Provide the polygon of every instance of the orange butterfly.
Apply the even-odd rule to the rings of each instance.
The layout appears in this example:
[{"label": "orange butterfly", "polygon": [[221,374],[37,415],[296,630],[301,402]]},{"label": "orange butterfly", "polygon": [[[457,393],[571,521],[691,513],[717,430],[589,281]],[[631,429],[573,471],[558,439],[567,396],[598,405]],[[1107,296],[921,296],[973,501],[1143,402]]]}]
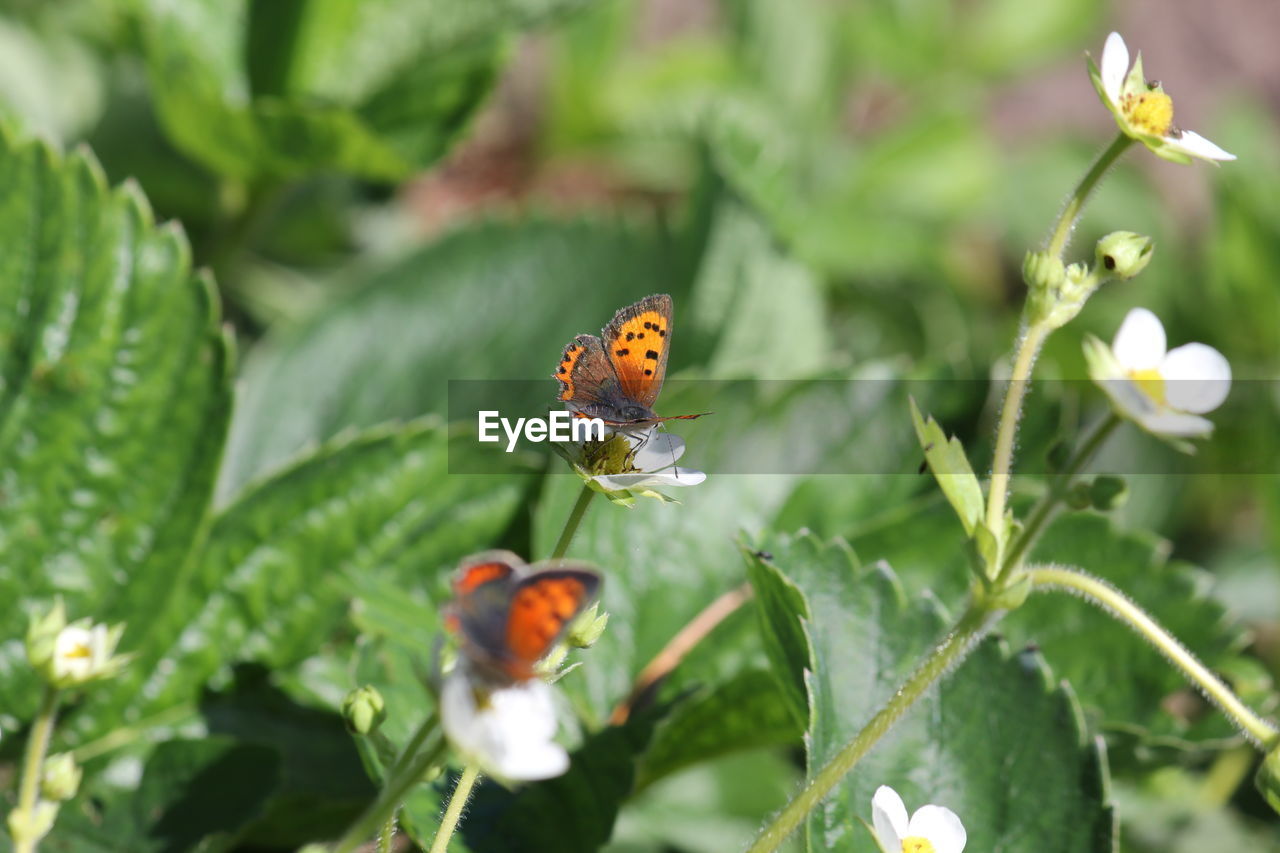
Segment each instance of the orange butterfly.
[{"label": "orange butterfly", "polygon": [[560,382],[560,398],[569,410],[580,417],[599,418],[611,426],[639,426],[674,419],[693,419],[708,413],[664,417],[656,415],[652,408],[664,381],[669,351],[672,320],[672,300],[668,294],[649,296],[617,312],[599,336],[580,334],[565,349],[554,377]]},{"label": "orange butterfly", "polygon": [[558,562],[552,567],[530,566],[510,551],[490,551],[471,557],[462,564],[452,584],[454,598],[446,613],[446,626],[461,639],[461,649],[475,673],[494,684],[508,684],[536,677],[535,665],[550,652],[569,624],[596,597],[602,579],[598,573],[580,565]]}]

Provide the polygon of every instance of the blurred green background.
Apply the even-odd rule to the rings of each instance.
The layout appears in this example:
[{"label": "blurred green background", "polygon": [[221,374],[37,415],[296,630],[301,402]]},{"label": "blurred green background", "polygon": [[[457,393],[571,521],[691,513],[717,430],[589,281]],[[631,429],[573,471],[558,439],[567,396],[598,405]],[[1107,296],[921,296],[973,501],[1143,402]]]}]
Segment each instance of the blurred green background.
[{"label": "blurred green background", "polygon": [[[196,262],[213,270],[240,353],[238,397],[218,493],[225,500],[299,451],[352,427],[445,412],[447,379],[541,379],[571,335],[596,329],[618,308],[652,291],[677,297],[673,376],[786,379],[865,377],[980,379],[998,374],[1018,325],[1021,255],[1041,241],[1066,194],[1115,129],[1087,81],[1082,56],[1118,28],[1175,100],[1176,120],[1240,156],[1237,163],[1181,167],[1132,151],[1096,195],[1073,242],[1072,258],[1089,258],[1095,238],[1120,227],[1153,235],[1157,255],[1142,277],[1102,288],[1078,320],[1052,340],[1038,368],[1044,377],[1082,378],[1081,333],[1110,338],[1128,308],[1142,304],[1163,317],[1171,342],[1206,341],[1230,358],[1239,398],[1197,460],[1197,475],[1136,477],[1118,526],[1158,534],[1175,557],[1200,565],[1215,582],[1211,597],[1241,620],[1239,647],[1263,680],[1280,676],[1280,489],[1273,437],[1280,408],[1280,66],[1272,43],[1280,25],[1275,2],[927,0],[519,0],[465,4],[430,2],[8,0],[0,5],[0,117],[28,134],[92,149],[112,182],[137,180],[162,219],[178,219],[192,240]],[[1180,746],[1176,760],[1121,748],[1115,768],[1127,851],[1280,850],[1278,823],[1247,784],[1248,754]],[[724,839],[746,837],[794,784],[795,764],[775,749],[740,752],[654,783],[624,812],[615,834],[616,850],[723,850]],[[890,478],[844,485],[819,476],[759,499],[771,524],[849,538],[865,562],[888,557],[910,588],[957,592],[963,580],[910,551],[922,523],[954,536],[926,478]],[[1065,387],[1034,398],[1021,453],[1030,459],[1101,412],[1099,397]],[[931,408],[985,466],[996,401],[976,383],[960,383]],[[738,412],[689,450],[689,463],[704,468],[751,429],[781,429],[792,412]],[[1106,460],[1147,459],[1155,471],[1170,450],[1127,431],[1108,448]],[[909,459],[912,442],[905,410],[861,428]],[[532,543],[541,520],[513,514],[507,536]],[[879,510],[922,505],[910,525]],[[728,514],[718,536],[750,523]]]}]

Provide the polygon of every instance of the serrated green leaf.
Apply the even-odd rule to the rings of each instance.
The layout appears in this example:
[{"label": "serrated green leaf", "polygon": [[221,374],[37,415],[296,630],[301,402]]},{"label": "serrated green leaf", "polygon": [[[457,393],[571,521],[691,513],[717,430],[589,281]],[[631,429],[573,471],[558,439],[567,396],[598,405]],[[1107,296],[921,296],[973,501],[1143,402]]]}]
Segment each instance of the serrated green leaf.
[{"label": "serrated green leaf", "polygon": [[[399,428],[383,428],[328,443],[250,491],[216,517],[202,552],[131,671],[114,692],[131,717],[192,700],[202,684],[236,661],[255,661],[275,668],[288,667],[318,652],[342,624],[351,599],[360,597],[363,584],[393,579],[408,589],[433,589],[462,556],[488,546],[507,525],[522,493],[518,478],[449,476],[444,431],[427,422]],[[139,689],[148,701],[136,702]]]},{"label": "serrated green leaf", "polygon": [[[1011,656],[997,638],[983,641],[953,673],[915,704],[808,820],[809,846],[812,850],[876,851],[877,846],[861,822],[871,818],[871,797],[879,784],[894,786],[912,809],[931,802],[953,809],[965,824],[972,850],[1024,849],[1110,853],[1113,843],[1113,815],[1107,802],[1105,761],[1100,742],[1091,742],[1067,685],[1055,686],[1046,666],[1033,651]],[[948,626],[939,606],[931,597],[909,603],[887,565],[859,569],[846,546],[821,544],[811,536],[781,537],[766,544],[775,564],[803,596],[804,610],[783,616],[808,635],[809,773],[825,765],[899,687]],[[765,586],[785,583],[780,571],[756,574]]]},{"label": "serrated green leaf", "polygon": [[[1156,651],[1129,628],[1094,606],[1070,595],[1045,593],[1033,596],[1005,622],[1011,639],[1038,643],[1053,667],[1073,684],[1086,707],[1095,710],[1107,726],[1138,730],[1141,735],[1195,739],[1228,737],[1232,731],[1217,713],[1202,706],[1190,718],[1173,716],[1163,699],[1186,688],[1186,682]],[[1223,606],[1208,595],[1210,577],[1186,564],[1169,563],[1167,545],[1151,535],[1119,531],[1108,518],[1090,513],[1075,513],[1058,518],[1031,550],[1030,561],[1071,565],[1100,576],[1120,588],[1200,657],[1212,669],[1227,668],[1246,641],[1243,629],[1230,620]]]},{"label": "serrated green leaf", "polygon": [[967,534],[972,536],[983,516],[984,502],[982,490],[962,445],[957,437],[948,438],[936,420],[930,417],[926,422],[913,398],[910,403],[913,425],[929,466],[939,485],[959,517]]},{"label": "serrated green leaf", "polygon": [[[620,306],[663,288],[677,299],[676,323],[679,328],[682,287],[668,245],[653,229],[612,221],[525,221],[517,223],[486,223],[462,229],[395,262],[364,275],[359,293],[317,317],[302,329],[280,335],[254,352],[245,368],[244,391],[237,410],[221,487],[226,493],[308,444],[326,439],[343,428],[446,411],[448,380],[544,380],[551,399],[556,384],[550,377],[562,347],[576,334],[600,329]],[[519,317],[518,322],[497,322],[500,317]]]},{"label": "serrated green leaf", "polygon": [[[136,650],[164,609],[207,509],[230,409],[229,348],[221,333],[211,282],[191,272],[189,248],[179,228],[155,225],[145,199],[130,185],[110,190],[91,155],[81,150],[64,158],[43,144],[19,141],[0,128],[0,472],[0,547],[6,558],[0,577],[0,637],[22,637],[28,608],[62,594],[71,617],[127,622],[122,648]],[[19,642],[0,644],[0,708],[19,717],[30,717],[38,697]]]}]

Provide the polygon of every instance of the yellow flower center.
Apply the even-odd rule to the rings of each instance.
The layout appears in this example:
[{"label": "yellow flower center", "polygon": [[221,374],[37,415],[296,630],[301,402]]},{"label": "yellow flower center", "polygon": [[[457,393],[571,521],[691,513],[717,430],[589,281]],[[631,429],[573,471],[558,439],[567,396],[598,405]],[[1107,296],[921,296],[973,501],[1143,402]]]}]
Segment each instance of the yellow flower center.
[{"label": "yellow flower center", "polygon": [[1152,368],[1129,371],[1130,377],[1142,392],[1158,404],[1166,403],[1165,388],[1165,382],[1158,369]]},{"label": "yellow flower center", "polygon": [[1172,127],[1173,117],[1173,106],[1171,97],[1162,91],[1147,91],[1128,94],[1123,97],[1122,111],[1132,125],[1144,133],[1157,136],[1166,136]]},{"label": "yellow flower center", "polygon": [[72,659],[90,658],[92,655],[91,649],[88,645],[80,643],[73,646],[64,653],[64,657]]},{"label": "yellow flower center", "polygon": [[902,840],[902,849],[903,853],[935,853],[935,848],[929,840],[921,837],[910,837]]}]

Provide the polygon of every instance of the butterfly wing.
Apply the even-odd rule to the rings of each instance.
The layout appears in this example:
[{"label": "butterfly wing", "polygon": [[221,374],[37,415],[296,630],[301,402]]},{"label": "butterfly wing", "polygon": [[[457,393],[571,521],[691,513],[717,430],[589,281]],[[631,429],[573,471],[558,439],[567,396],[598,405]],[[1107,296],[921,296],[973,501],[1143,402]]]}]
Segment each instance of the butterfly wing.
[{"label": "butterfly wing", "polygon": [[536,572],[518,581],[512,594],[506,624],[504,671],[512,679],[523,680],[535,676],[534,665],[548,654],[568,626],[597,595],[601,580],[599,574],[584,567],[561,566]]},{"label": "butterfly wing", "polygon": [[505,655],[505,625],[507,612],[512,593],[525,566],[524,561],[510,551],[489,551],[470,558],[460,566],[452,582],[453,599],[446,611],[445,620],[446,627],[461,638],[464,648],[469,656],[500,660]]},{"label": "butterfly wing", "polygon": [[602,406],[612,406],[619,382],[600,339],[593,335],[580,335],[567,345],[554,375],[560,384],[559,399],[577,411],[587,412]]},{"label": "butterfly wing", "polygon": [[622,395],[648,409],[652,409],[664,381],[668,357],[673,307],[671,297],[665,294],[649,296],[634,304],[620,310],[603,330],[602,337],[606,355],[619,382]]}]

